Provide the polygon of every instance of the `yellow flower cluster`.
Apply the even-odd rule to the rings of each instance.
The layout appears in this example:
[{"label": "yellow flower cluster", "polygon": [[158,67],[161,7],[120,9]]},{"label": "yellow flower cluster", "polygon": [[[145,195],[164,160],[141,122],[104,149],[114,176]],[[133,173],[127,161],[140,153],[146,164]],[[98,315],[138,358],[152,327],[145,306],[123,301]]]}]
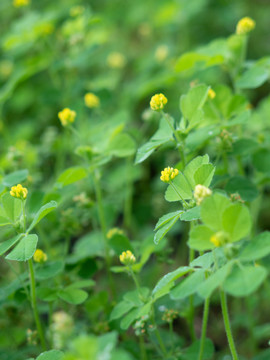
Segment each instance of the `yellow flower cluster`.
[{"label": "yellow flower cluster", "polygon": [[68,108],[64,108],[63,110],[58,113],[58,116],[63,126],[67,126],[69,124],[74,122],[76,116],[76,112]]},{"label": "yellow flower cluster", "polygon": [[12,187],[11,186],[10,195],[16,198],[22,199],[26,199],[28,192],[27,188],[22,187],[22,185],[20,184],[17,185]]},{"label": "yellow flower cluster", "polygon": [[115,69],[119,69],[123,68],[126,64],[127,61],[125,56],[122,53],[118,52],[113,52],[109,54],[107,58],[107,63],[109,67]]},{"label": "yellow flower cluster", "polygon": [[124,235],[124,234],[123,230],[120,229],[115,227],[115,228],[110,229],[107,233],[107,235],[106,235],[108,239],[110,239],[115,235],[119,234],[120,235]]},{"label": "yellow flower cluster", "polygon": [[90,93],[86,93],[84,97],[85,105],[90,108],[96,108],[100,106],[100,100],[98,96],[97,97],[94,93],[88,92]]},{"label": "yellow flower cluster", "polygon": [[133,265],[136,261],[136,259],[132,252],[129,250],[128,250],[125,252],[126,251],[122,252],[123,253],[119,256],[120,262],[124,265],[129,266]]},{"label": "yellow flower cluster", "polygon": [[211,87],[208,91],[208,96],[210,99],[214,99],[216,97],[216,93],[215,92]]},{"label": "yellow flower cluster", "polygon": [[16,7],[21,7],[26,6],[30,4],[30,0],[14,0],[13,2],[13,6]]},{"label": "yellow flower cluster", "polygon": [[194,192],[194,196],[197,205],[200,205],[205,198],[211,196],[212,192],[210,189],[202,185],[199,184],[195,186]]},{"label": "yellow flower cluster", "polygon": [[47,253],[45,253],[40,249],[36,249],[35,254],[34,252],[33,258],[35,262],[42,263],[46,262],[48,258],[46,254]]},{"label": "yellow flower cluster", "polygon": [[179,170],[171,167],[168,167],[161,171],[161,175],[160,179],[164,182],[166,183],[171,181],[172,180],[179,174]]},{"label": "yellow flower cluster", "polygon": [[245,17],[241,19],[240,19],[238,23],[237,22],[236,30],[236,34],[239,35],[243,35],[247,34],[253,30],[255,28],[256,24],[254,20],[249,17]]},{"label": "yellow flower cluster", "polygon": [[152,110],[157,111],[163,110],[165,105],[166,105],[168,101],[166,97],[161,93],[160,94],[156,94],[153,96],[152,97],[150,102],[150,106]]}]

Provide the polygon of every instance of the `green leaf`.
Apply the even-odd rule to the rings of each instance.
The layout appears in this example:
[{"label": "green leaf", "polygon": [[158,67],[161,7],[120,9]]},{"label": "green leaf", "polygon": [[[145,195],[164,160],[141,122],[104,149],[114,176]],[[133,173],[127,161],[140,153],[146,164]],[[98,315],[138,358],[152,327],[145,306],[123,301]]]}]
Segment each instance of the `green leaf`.
[{"label": "green leaf", "polygon": [[214,248],[214,244],[210,241],[211,236],[214,235],[215,232],[208,227],[204,225],[198,225],[192,229],[189,235],[188,246],[193,249],[200,251],[210,250]]},{"label": "green leaf", "polygon": [[26,236],[21,239],[18,245],[5,257],[7,260],[26,261],[30,259],[34,255],[36,248],[38,240],[38,236],[36,234],[32,234]]},{"label": "green leaf", "polygon": [[232,270],[232,271],[224,283],[224,291],[234,296],[241,297],[247,296],[254,292],[262,283],[265,279],[267,275],[267,271],[264,267],[258,266],[253,266],[235,265]]},{"label": "green leaf", "polygon": [[238,193],[244,201],[253,201],[259,194],[259,192],[256,186],[248,179],[243,177],[237,176],[236,177],[230,178],[230,179],[226,185],[225,189],[228,193],[232,194],[234,193]]},{"label": "green leaf", "polygon": [[140,311],[140,308],[136,308],[132,310],[121,320],[120,326],[122,328],[120,329],[127,330],[130,326],[137,318]]},{"label": "green leaf", "polygon": [[211,252],[208,252],[200,256],[199,256],[193,260],[190,264],[191,267],[200,267],[204,269],[210,269],[212,264],[214,263],[214,258],[212,250]]},{"label": "green leaf", "polygon": [[183,267],[181,267],[174,271],[167,274],[160,279],[155,287],[152,292],[152,296],[156,299],[169,293],[170,289],[174,284],[174,281],[193,270],[190,267],[186,266]]},{"label": "green leaf", "polygon": [[1,205],[0,207],[0,226],[11,225],[12,225],[12,223],[10,219],[8,219],[7,215],[3,207]]},{"label": "green leaf", "polygon": [[215,167],[211,164],[204,164],[197,169],[194,175],[194,180],[197,186],[199,184],[209,187],[210,185],[215,171]]},{"label": "green leaf", "polygon": [[191,186],[183,174],[184,173],[179,173],[172,182],[174,186],[170,185],[169,185],[167,189],[165,194],[165,198],[166,200],[171,202],[176,201],[180,201],[183,199],[187,200],[192,198],[192,188]]},{"label": "green leaf", "polygon": [[83,303],[88,297],[88,293],[83,290],[74,288],[72,287],[68,287],[64,289],[58,291],[58,294],[59,298],[60,298],[66,302],[71,304],[76,305]]},{"label": "green leaf", "polygon": [[135,305],[130,302],[122,301],[116,305],[111,313],[110,317],[110,321],[117,319],[121,317],[132,309],[134,306]]},{"label": "green leaf", "polygon": [[203,282],[201,284],[197,289],[198,294],[202,297],[204,298],[208,298],[213,292],[216,288],[222,285],[229,274],[233,265],[233,261],[230,261],[222,267],[217,270],[216,272],[211,275]]},{"label": "green leaf", "polygon": [[260,172],[267,173],[269,173],[270,171],[270,151],[267,149],[261,149],[254,153],[252,160],[253,160],[253,164],[256,170]]},{"label": "green leaf", "polygon": [[83,179],[84,178],[88,176],[86,169],[83,167],[73,167],[66,169],[58,178],[56,183],[62,186],[66,186]]},{"label": "green leaf", "polygon": [[266,68],[261,66],[255,65],[246,71],[237,79],[236,83],[236,87],[240,88],[241,89],[252,89],[256,88],[260,86],[267,80],[269,76],[269,72]]},{"label": "green leaf", "polygon": [[267,231],[260,234],[250,241],[240,254],[239,259],[243,261],[253,261],[264,257],[270,254],[270,232]]},{"label": "green leaf", "polygon": [[251,218],[248,208],[242,204],[236,203],[225,209],[222,218],[222,223],[224,231],[230,234],[231,240],[233,243],[243,238],[249,234],[252,225]]},{"label": "green leaf", "polygon": [[149,294],[149,289],[145,287],[144,287],[140,289],[140,294],[137,289],[132,291],[130,291],[124,294],[123,298],[126,302],[130,302],[131,303],[135,306],[137,307],[143,305],[142,297],[145,298],[147,298]]},{"label": "green leaf", "polygon": [[180,101],[180,107],[183,115],[185,119],[191,120],[195,114],[197,110],[200,110],[203,106],[207,98],[208,94],[209,87],[203,84],[197,86],[195,86],[190,89],[186,95],[182,95]]},{"label": "green leaf", "polygon": [[158,221],[155,227],[154,231],[156,231],[165,225],[170,221],[176,217],[179,218],[179,214],[180,216],[183,212],[183,210],[179,210],[179,211],[169,213],[161,217]]},{"label": "green leaf", "polygon": [[5,176],[4,177],[2,182],[4,186],[9,187],[11,187],[20,183],[21,183],[26,180],[29,173],[28,170],[24,169],[26,170],[21,170],[13,172]]},{"label": "green leaf", "polygon": [[159,244],[159,243],[167,233],[170,230],[180,217],[180,214],[178,214],[169,221],[165,223],[165,225],[160,228],[155,234],[154,238],[154,242],[155,244]]},{"label": "green leaf", "polygon": [[22,236],[21,234],[18,235],[12,238],[1,243],[0,244],[0,256],[2,255],[8,250],[16,243],[19,241]]},{"label": "green leaf", "polygon": [[195,207],[190,209],[184,212],[180,215],[180,219],[183,221],[190,221],[199,220],[200,218],[200,207],[198,206]]},{"label": "green leaf", "polygon": [[64,263],[61,261],[54,261],[56,262],[46,263],[42,265],[38,268],[36,270],[36,278],[40,280],[48,279],[56,276],[62,272],[64,268]]},{"label": "green leaf", "polygon": [[114,251],[118,256],[124,251],[129,250],[133,252],[133,247],[129,239],[123,234],[115,233],[109,240],[109,245]]},{"label": "green leaf", "polygon": [[[184,354],[182,358],[181,356],[181,360],[198,360],[198,355],[200,351],[200,342],[201,341],[197,340],[187,349],[186,349]],[[207,338],[205,340],[205,344],[203,353],[202,360],[210,360],[213,356],[215,349],[213,344],[211,340]]]},{"label": "green leaf", "polygon": [[202,165],[209,164],[209,157],[207,154],[203,156],[198,156],[188,163],[186,167],[185,166],[184,174],[187,180],[191,186],[192,190],[194,190],[195,186],[198,184],[194,178],[194,175],[196,172]]},{"label": "green leaf", "polygon": [[38,298],[44,301],[45,301],[49,302],[54,301],[58,299],[57,292],[58,294],[58,290],[56,289],[45,287],[41,287],[37,288],[37,294]]},{"label": "green leaf", "polygon": [[17,218],[21,215],[22,209],[22,200],[12,197],[9,193],[5,193],[2,197],[1,199],[3,206],[3,208],[6,214],[6,218],[7,217],[13,222],[15,222]]},{"label": "green leaf", "polygon": [[30,232],[42,219],[43,218],[49,213],[57,207],[57,203],[54,201],[50,201],[50,202],[41,207],[37,213],[35,215],[33,220],[31,224],[27,230],[27,232]]},{"label": "green leaf", "polygon": [[135,153],[136,145],[134,141],[128,134],[120,133],[113,137],[111,141],[109,143],[107,150],[110,154],[119,157],[125,157],[133,155]]},{"label": "green leaf", "polygon": [[203,270],[198,270],[191,274],[185,279],[178,284],[177,284],[175,288],[171,290],[170,294],[171,298],[175,300],[178,299],[182,299],[189,296],[193,294],[197,291],[198,286],[204,281],[205,277],[205,271]]},{"label": "green leaf", "polygon": [[36,360],[62,360],[64,356],[64,353],[62,351],[56,350],[52,350],[41,353]]},{"label": "green leaf", "polygon": [[204,223],[214,230],[217,231],[222,229],[222,217],[225,210],[225,209],[231,205],[231,203],[229,199],[221,194],[215,193],[210,197],[206,198],[202,203],[201,208],[201,218]]},{"label": "green leaf", "polygon": [[252,139],[247,138],[243,138],[234,142],[233,145],[232,153],[235,155],[249,155],[251,154],[258,149],[259,144],[255,141]]},{"label": "green leaf", "polygon": [[81,289],[79,288],[93,287],[95,285],[95,281],[91,279],[87,279],[89,280],[82,280],[74,282],[70,285],[69,284],[69,288],[77,288]]}]

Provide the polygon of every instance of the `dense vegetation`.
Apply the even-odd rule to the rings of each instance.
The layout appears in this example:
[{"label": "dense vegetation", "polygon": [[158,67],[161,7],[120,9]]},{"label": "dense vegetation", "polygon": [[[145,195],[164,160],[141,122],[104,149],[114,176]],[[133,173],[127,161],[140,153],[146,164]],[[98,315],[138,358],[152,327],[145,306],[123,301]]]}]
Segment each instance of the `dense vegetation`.
[{"label": "dense vegetation", "polygon": [[269,212],[270,148],[270,107],[269,88],[270,66],[268,30],[270,5],[267,1],[153,0],[144,1],[110,0],[83,1],[63,0],[1,0],[0,5],[1,28],[0,93],[0,227],[1,282],[0,287],[0,360],[137,360],[163,359],[172,360],[268,360],[270,334],[269,287],[270,253]]}]

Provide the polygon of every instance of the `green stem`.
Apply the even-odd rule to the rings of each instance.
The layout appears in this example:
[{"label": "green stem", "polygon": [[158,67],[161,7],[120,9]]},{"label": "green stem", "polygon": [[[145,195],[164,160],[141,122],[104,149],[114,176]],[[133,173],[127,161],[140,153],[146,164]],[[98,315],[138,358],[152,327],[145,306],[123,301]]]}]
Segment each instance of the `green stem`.
[{"label": "green stem", "polygon": [[162,338],[159,332],[157,325],[155,321],[155,316],[154,307],[152,307],[152,315],[151,319],[154,327],[154,331],[159,344],[161,350],[166,360],[167,356],[167,351],[162,339]]},{"label": "green stem", "polygon": [[41,343],[42,349],[45,350],[46,350],[46,346],[45,339],[38,312],[37,306],[36,293],[35,280],[33,264],[32,259],[30,259],[28,260],[29,270],[30,281],[31,293],[31,302],[35,320],[37,329]]},{"label": "green stem", "polygon": [[124,208],[124,225],[128,228],[130,228],[132,220],[132,203],[133,187],[133,183],[131,180],[131,176],[130,174],[132,159],[131,157],[127,160],[126,169],[126,194]]},{"label": "green stem", "polygon": [[110,286],[111,292],[114,297],[115,294],[115,288],[111,272],[110,271],[110,267],[111,263],[109,253],[109,248],[107,238],[107,229],[104,211],[103,204],[102,194],[99,180],[98,175],[95,171],[93,176],[94,182],[95,191],[98,208],[98,214],[101,230],[102,230],[103,238],[105,253],[105,259],[107,272]]},{"label": "green stem", "polygon": [[[190,334],[193,342],[194,340],[195,342],[196,338],[194,323],[194,318],[195,314],[194,307],[194,295],[190,295],[189,298],[189,311],[188,320],[190,332]],[[194,260],[195,256],[195,250],[190,248],[189,251],[189,263],[190,263]]]},{"label": "green stem", "polygon": [[235,346],[235,345],[232,333],[231,328],[228,311],[226,295],[224,291],[222,290],[220,290],[220,295],[221,305],[224,323],[226,333],[230,349],[233,360],[239,360]]},{"label": "green stem", "polygon": [[187,206],[188,206],[187,202],[185,201],[178,191],[174,185],[172,181],[169,181],[169,183],[172,187],[183,203]]},{"label": "green stem", "polygon": [[147,360],[147,355],[144,342],[144,338],[141,334],[139,337],[140,348],[141,352],[141,359],[143,360]]},{"label": "green stem", "polygon": [[226,174],[228,173],[229,165],[227,154],[224,150],[222,154],[224,166],[224,173]]},{"label": "green stem", "polygon": [[205,343],[207,327],[209,311],[210,303],[210,297],[209,297],[205,299],[204,306],[203,319],[201,336],[200,343],[200,348],[199,353],[198,360],[203,360],[203,356]]}]

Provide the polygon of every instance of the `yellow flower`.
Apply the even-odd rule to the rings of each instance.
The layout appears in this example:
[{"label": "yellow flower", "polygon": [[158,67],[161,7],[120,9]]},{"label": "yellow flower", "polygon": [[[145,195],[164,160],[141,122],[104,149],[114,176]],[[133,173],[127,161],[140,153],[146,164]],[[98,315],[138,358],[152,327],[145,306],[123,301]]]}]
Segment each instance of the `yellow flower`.
[{"label": "yellow flower", "polygon": [[88,92],[90,93],[86,93],[84,97],[85,105],[90,108],[96,108],[100,106],[100,100],[98,96],[97,97],[94,93]]},{"label": "yellow flower", "polygon": [[115,227],[115,228],[110,229],[107,233],[107,235],[106,235],[108,239],[110,239],[115,235],[119,234],[120,235],[124,235],[124,234],[123,230],[120,229]]},{"label": "yellow flower", "polygon": [[157,94],[153,96],[152,97],[150,102],[150,106],[152,110],[157,111],[163,110],[164,106],[166,105],[168,101],[166,97],[162,94]]},{"label": "yellow flower", "polygon": [[215,245],[214,246],[218,247],[221,246],[221,242],[219,236],[218,238],[217,234],[215,234],[211,236],[210,241],[211,242]]},{"label": "yellow flower", "polygon": [[241,19],[240,19],[238,23],[237,22],[236,30],[236,34],[239,35],[243,35],[247,34],[253,30],[255,28],[256,24],[254,20],[249,17],[245,17]]},{"label": "yellow flower", "polygon": [[132,252],[129,250],[128,250],[125,252],[126,251],[122,252],[123,253],[119,256],[120,262],[124,265],[129,266],[133,265],[136,261],[136,259]]},{"label": "yellow flower", "polygon": [[46,262],[48,258],[46,254],[47,253],[45,253],[40,249],[36,249],[35,254],[34,252],[33,258],[35,262],[42,263]]},{"label": "yellow flower", "polygon": [[58,113],[58,116],[63,126],[67,126],[69,124],[74,122],[76,116],[76,112],[68,108],[64,108],[63,110]]},{"label": "yellow flower", "polygon": [[195,186],[194,193],[194,197],[196,201],[196,204],[199,206],[205,198],[211,196],[212,192],[210,189],[202,185],[199,184]]},{"label": "yellow flower", "polygon": [[17,185],[12,187],[10,191],[10,195],[16,198],[23,199],[23,200],[26,199],[28,192],[27,188],[22,187],[22,185],[20,184]]},{"label": "yellow flower", "polygon": [[122,53],[118,52],[113,52],[109,54],[107,58],[107,63],[110,68],[120,69],[124,67],[125,66],[127,61],[125,56]]},{"label": "yellow flower", "polygon": [[161,171],[161,175],[160,179],[164,182],[166,183],[171,181],[172,180],[179,174],[179,170],[171,167],[168,167]]},{"label": "yellow flower", "polygon": [[21,7],[26,6],[30,4],[30,0],[13,0],[13,6],[16,7]]},{"label": "yellow flower", "polygon": [[220,231],[211,236],[210,241],[211,242],[215,245],[213,246],[219,247],[226,244],[228,242],[229,238],[228,239],[228,234],[223,231]]},{"label": "yellow flower", "polygon": [[214,99],[216,97],[216,93],[215,92],[211,87],[208,91],[208,96],[210,99]]}]

